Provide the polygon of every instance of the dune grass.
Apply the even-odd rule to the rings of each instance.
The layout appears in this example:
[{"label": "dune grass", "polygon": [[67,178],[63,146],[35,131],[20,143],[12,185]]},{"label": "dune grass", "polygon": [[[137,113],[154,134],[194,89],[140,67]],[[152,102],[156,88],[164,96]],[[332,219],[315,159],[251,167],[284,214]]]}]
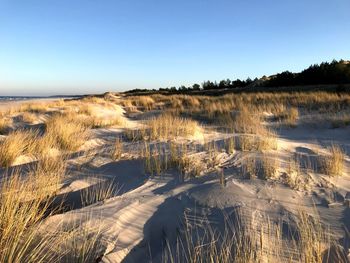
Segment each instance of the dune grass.
[{"label": "dune grass", "polygon": [[119,189],[117,185],[117,184],[112,181],[108,180],[108,181],[99,182],[95,184],[94,184],[90,187],[84,188],[81,192],[81,196],[80,194],[82,205],[84,206],[88,206],[95,203],[106,200],[107,199],[112,197],[116,194],[118,193]]},{"label": "dune grass", "polygon": [[24,154],[33,154],[35,147],[35,142],[37,138],[37,133],[30,131],[24,131],[18,130],[9,134],[4,140],[0,142],[0,166],[4,167],[8,167],[12,165],[15,160],[20,156]]},{"label": "dune grass", "polygon": [[40,238],[37,234],[37,229],[46,215],[48,207],[51,203],[54,196],[59,188],[59,184],[65,172],[65,164],[63,159],[58,158],[42,160],[30,171],[26,175],[17,171],[4,177],[2,181],[0,187],[0,262],[56,262],[47,251],[46,247],[52,245],[52,239],[47,236]]},{"label": "dune grass", "polygon": [[73,121],[65,116],[58,115],[51,118],[46,124],[46,132],[45,136],[49,137],[54,139],[60,149],[70,151],[74,151],[84,144],[88,137],[88,131],[86,127],[82,123],[77,121]]},{"label": "dune grass", "polygon": [[197,133],[201,131],[199,124],[195,121],[179,117],[169,114],[164,114],[145,122],[148,126],[149,137],[151,140],[160,139],[169,139],[181,136],[185,137],[188,136],[193,136]]},{"label": "dune grass", "polygon": [[36,120],[37,122],[37,115],[31,112],[25,112],[21,114],[22,121],[27,122],[25,123],[30,123],[30,124],[35,122]]},{"label": "dune grass", "polygon": [[321,157],[321,167],[324,173],[331,176],[341,176],[343,175],[344,167],[345,155],[342,149],[337,145],[333,144],[329,149],[330,155],[325,156]]},{"label": "dune grass", "polygon": [[255,217],[251,214],[239,210],[235,214],[235,220],[225,215],[224,224],[220,230],[215,229],[209,219],[205,218],[192,218],[185,215],[184,226],[182,233],[178,238],[175,245],[167,243],[165,252],[163,253],[162,262],[187,262],[200,263],[219,262],[228,263],[235,262],[244,263],[267,262],[296,262],[315,263],[330,262],[324,250],[331,246],[331,242],[330,233],[321,225],[317,214],[313,217],[302,211],[301,210],[295,218],[295,232],[291,234],[290,239],[286,240],[282,234],[283,230],[283,226],[282,222],[274,222],[264,215],[261,219]]},{"label": "dune grass", "polygon": [[123,153],[123,143],[119,137],[117,138],[116,138],[115,142],[112,147],[111,156],[112,159],[117,161],[118,160],[120,159]]},{"label": "dune grass", "polygon": [[276,135],[274,133],[270,133],[270,134],[263,136],[250,135],[246,135],[246,134],[238,136],[238,149],[242,150],[243,151],[262,151],[277,150],[278,146]]},{"label": "dune grass", "polygon": [[0,117],[0,135],[1,135],[5,134],[8,130],[10,125],[11,125],[12,121],[11,119],[3,117]]},{"label": "dune grass", "polygon": [[293,157],[288,163],[288,167],[287,171],[285,175],[285,181],[286,185],[287,185],[293,189],[299,190],[303,188],[304,185],[303,184],[302,176],[300,166],[300,165]]}]

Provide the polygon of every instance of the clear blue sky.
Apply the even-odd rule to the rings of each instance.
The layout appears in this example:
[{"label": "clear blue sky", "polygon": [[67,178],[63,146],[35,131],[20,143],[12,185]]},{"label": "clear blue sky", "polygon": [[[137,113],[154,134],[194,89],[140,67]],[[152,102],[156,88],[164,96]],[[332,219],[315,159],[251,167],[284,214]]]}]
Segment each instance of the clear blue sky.
[{"label": "clear blue sky", "polygon": [[350,59],[350,0],[344,0],[170,0],[40,0],[0,0],[0,95],[29,95],[70,94],[125,90],[135,88],[155,88],[171,86],[188,85],[208,79],[213,80],[255,77],[272,74],[284,70],[299,71],[311,64],[334,59]]}]

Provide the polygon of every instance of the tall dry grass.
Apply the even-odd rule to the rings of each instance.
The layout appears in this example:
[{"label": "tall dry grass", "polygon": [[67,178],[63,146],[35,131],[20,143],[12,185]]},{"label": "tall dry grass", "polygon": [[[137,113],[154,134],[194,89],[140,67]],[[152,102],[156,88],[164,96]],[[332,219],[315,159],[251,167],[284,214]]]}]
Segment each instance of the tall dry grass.
[{"label": "tall dry grass", "polygon": [[8,131],[10,124],[11,126],[12,121],[13,120],[8,118],[2,117],[0,117],[0,135],[4,134]]},{"label": "tall dry grass", "polygon": [[321,158],[321,167],[324,173],[331,176],[342,176],[343,174],[344,169],[345,155],[342,149],[337,145],[333,145],[329,148],[330,154],[330,155],[322,157]]},{"label": "tall dry grass", "polygon": [[287,172],[285,176],[285,182],[287,185],[293,189],[297,189],[298,190],[302,189],[305,185],[303,184],[302,175],[300,167],[300,164],[294,159],[293,159],[289,161],[288,166]]},{"label": "tall dry grass", "polygon": [[35,123],[33,122],[37,121],[37,115],[31,112],[25,112],[21,114],[22,121],[28,123]]},{"label": "tall dry grass", "polygon": [[189,136],[193,136],[201,131],[200,125],[195,121],[188,119],[182,118],[169,114],[164,114],[152,119],[147,121],[149,136],[151,140],[158,139],[169,139],[181,136],[184,137]]},{"label": "tall dry grass", "polygon": [[35,147],[35,142],[38,136],[36,132],[28,131],[24,131],[18,130],[9,134],[5,139],[0,142],[0,166],[4,167],[8,167],[12,165],[15,160],[20,156],[24,154],[33,154]]},{"label": "tall dry grass", "polygon": [[115,141],[112,148],[111,154],[111,158],[114,160],[118,160],[122,157],[123,151],[123,143],[119,137],[115,139]]},{"label": "tall dry grass", "polygon": [[65,167],[64,160],[57,157],[53,160],[48,159],[40,161],[35,168],[26,174],[20,174],[20,171],[5,176],[0,185],[0,262],[55,262],[59,259],[54,260],[53,255],[47,252],[47,247],[53,244],[53,239],[48,236],[38,237],[37,229],[40,225],[47,214],[50,205],[54,196],[59,188],[59,184],[65,172]]},{"label": "tall dry grass", "polygon": [[[250,219],[249,214],[238,211],[233,219],[225,215],[224,224],[213,226],[213,224],[208,218],[193,218],[185,215],[184,230],[175,243],[166,242],[166,251],[163,253],[162,262],[183,262],[202,263],[217,262],[228,263],[235,262],[244,263],[267,262],[293,262],[316,263],[331,262],[325,250],[332,245],[330,234],[321,224],[317,215],[313,217],[301,211],[295,217],[296,223],[290,222],[288,223],[295,225],[295,231],[287,234],[287,238],[283,232],[286,227],[282,222],[274,222],[265,216],[259,219],[254,217]],[[337,256],[331,260],[339,260],[342,258]]]},{"label": "tall dry grass", "polygon": [[126,98],[125,97],[122,101],[121,99],[121,104],[125,107],[127,111],[131,112],[139,110],[148,111],[149,111],[155,108],[156,104],[155,100],[150,96],[130,96]]},{"label": "tall dry grass", "polygon": [[282,124],[287,126],[290,127],[296,127],[297,125],[298,120],[299,116],[299,111],[297,107],[291,107],[287,108],[283,107],[282,106],[283,110],[277,114],[277,118]]},{"label": "tall dry grass", "polygon": [[63,150],[74,151],[84,144],[88,137],[88,129],[81,122],[77,121],[72,121],[71,119],[61,115],[58,115],[51,118],[46,124],[46,131],[45,136],[49,138],[53,138],[59,148]]},{"label": "tall dry grass", "polygon": [[118,193],[119,189],[117,184],[114,182],[110,180],[107,181],[99,182],[91,186],[92,187],[84,188],[81,192],[81,201],[83,206],[88,206],[90,205],[98,202],[103,201],[114,196]]}]

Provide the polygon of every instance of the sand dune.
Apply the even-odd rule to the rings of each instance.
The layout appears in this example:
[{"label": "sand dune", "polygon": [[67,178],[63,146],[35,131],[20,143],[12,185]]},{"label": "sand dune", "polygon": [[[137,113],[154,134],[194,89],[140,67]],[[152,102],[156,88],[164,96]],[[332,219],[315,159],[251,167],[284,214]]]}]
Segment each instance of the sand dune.
[{"label": "sand dune", "polygon": [[[163,114],[158,108],[170,103],[154,99],[154,105],[146,110],[139,101],[137,114],[124,106],[127,99],[112,94],[106,99],[86,99],[58,104],[48,100],[47,109],[36,111],[37,124],[45,125],[54,116],[60,116],[70,122],[75,122],[88,131],[86,139],[73,151],[62,148],[58,142],[66,138],[60,133],[45,139],[46,130],[41,131],[30,145],[44,139],[51,143],[44,143],[55,156],[64,156],[65,172],[52,196],[54,201],[48,206],[52,212],[45,216],[35,228],[44,239],[63,232],[76,233],[77,241],[71,236],[66,238],[78,246],[91,240],[85,262],[165,262],[170,253],[175,261],[183,261],[181,253],[192,246],[200,237],[209,238],[207,231],[215,233],[229,233],[226,228],[229,221],[239,222],[250,229],[250,238],[259,241],[261,261],[279,257],[280,261],[299,261],[303,252],[300,245],[285,246],[267,227],[277,228],[281,225],[280,234],[285,242],[291,241],[300,229],[299,217],[301,211],[318,220],[329,232],[333,242],[340,246],[346,255],[350,240],[346,229],[350,229],[350,170],[350,128],[347,124],[339,128],[320,127],[306,124],[307,116],[301,107],[294,127],[275,120],[275,113],[248,115],[241,121],[237,111],[230,108],[220,116],[230,113],[223,122],[218,114],[208,115],[205,111],[196,113],[199,107],[184,106],[182,112],[176,112],[176,107],[167,109],[176,116],[191,118],[192,122],[183,122],[173,117],[166,126],[156,121]],[[37,150],[38,146],[28,146],[10,163],[0,171],[3,183],[11,171],[18,170],[25,177],[45,155]],[[40,126],[32,126],[15,117],[22,112],[13,112],[5,117],[13,121],[2,136],[2,144],[18,126],[27,129],[35,129]],[[329,150],[335,145],[340,146],[344,155],[336,175],[326,169],[326,164],[334,159]],[[78,260],[73,250],[75,246],[69,246],[68,253],[63,256],[62,262]],[[187,226],[197,233],[191,243],[184,242]],[[57,252],[67,250],[68,241],[63,243],[57,241]],[[323,244],[322,256],[325,261],[330,244]],[[196,129],[177,127],[183,125],[193,125],[197,123]],[[209,251],[208,245],[202,245],[206,252],[202,251],[203,255]],[[181,242],[182,252],[175,252]],[[111,154],[117,150],[121,151],[119,155]],[[277,243],[271,248],[271,240]],[[223,104],[228,98],[221,98]],[[232,123],[230,115],[236,118]],[[177,100],[189,100],[181,97]],[[7,107],[15,105],[7,103]]]}]

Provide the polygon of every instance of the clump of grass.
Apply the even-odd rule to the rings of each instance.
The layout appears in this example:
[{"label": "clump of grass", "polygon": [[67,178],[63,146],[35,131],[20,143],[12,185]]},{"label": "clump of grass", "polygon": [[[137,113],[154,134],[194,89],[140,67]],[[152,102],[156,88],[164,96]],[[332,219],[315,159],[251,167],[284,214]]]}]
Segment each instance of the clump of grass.
[{"label": "clump of grass", "polygon": [[153,98],[148,96],[138,96],[140,97],[135,97],[135,103],[137,107],[142,107],[142,109],[147,110],[152,110],[154,108],[155,104],[155,102]]},{"label": "clump of grass", "polygon": [[22,117],[22,121],[26,122],[27,123],[33,123],[37,120],[37,116],[33,113],[29,112],[25,112],[20,116]]},{"label": "clump of grass", "polygon": [[266,180],[276,178],[279,166],[279,163],[277,159],[273,158],[268,158],[267,156],[263,156],[260,161],[260,173],[259,173],[261,178]]},{"label": "clump of grass", "polygon": [[269,132],[271,133],[264,135],[266,136],[245,135],[240,135],[239,138],[238,144],[238,148],[243,151],[261,151],[276,150],[278,147],[277,140],[276,136],[273,133]]},{"label": "clump of grass", "polygon": [[196,134],[200,129],[199,124],[195,121],[174,116],[170,114],[164,114],[160,116],[152,119],[147,122],[149,127],[149,131],[148,129],[150,139],[169,139],[174,138],[180,136],[192,136]]},{"label": "clump of grass", "polygon": [[26,111],[34,113],[46,113],[48,111],[49,107],[49,105],[45,103],[27,103],[29,104],[25,104],[21,105],[20,110],[22,112]]},{"label": "clump of grass", "polygon": [[235,136],[234,138],[233,136],[225,140],[225,144],[226,152],[229,154],[233,154],[235,151]]},{"label": "clump of grass", "polygon": [[178,161],[178,168],[183,176],[189,178],[193,177],[197,177],[201,175],[202,173],[203,168],[203,164],[198,160],[195,159],[188,156],[182,155],[180,159]]},{"label": "clump of grass", "polygon": [[261,156],[249,156],[244,159],[241,167],[243,176],[250,179],[254,178],[258,178],[266,180],[271,179],[277,178],[277,174],[279,166],[279,164],[278,160],[274,158],[268,157],[265,155]]},{"label": "clump of grass", "polygon": [[121,102],[121,103],[126,109],[127,111],[132,112],[137,111],[137,109],[148,111],[154,109],[156,104],[154,99],[152,97],[148,96],[131,96],[124,99]]},{"label": "clump of grass", "polygon": [[[245,211],[239,210],[234,212],[234,219],[228,216],[224,216],[224,224],[221,230],[212,225],[207,218],[194,218],[185,216],[183,233],[177,240],[174,246],[168,242],[163,258],[162,262],[191,262],[195,263],[210,262],[221,262],[225,263],[234,262],[244,263],[261,262],[302,262],[313,263],[330,262],[325,253],[325,249],[329,248],[331,244],[329,233],[321,224],[318,216],[312,217],[303,212],[301,212],[295,216],[296,225],[290,221],[290,224],[295,225],[295,232],[286,235],[283,231],[284,223],[272,221],[266,216],[259,214],[259,218],[254,216],[251,210]],[[336,257],[334,262],[345,262],[342,257]]]},{"label": "clump of grass", "polygon": [[102,119],[94,117],[90,117],[90,118],[85,119],[84,124],[89,127],[94,128],[103,128],[112,126],[116,125],[120,125],[123,124],[123,119],[120,117],[115,117],[111,119]]},{"label": "clump of grass", "polygon": [[248,157],[244,159],[241,167],[242,173],[243,176],[250,179],[258,177],[258,171],[259,173],[257,166],[257,159],[254,157]]},{"label": "clump of grass", "polygon": [[58,115],[51,118],[46,124],[46,132],[45,136],[52,137],[56,142],[58,147],[63,150],[74,151],[78,149],[86,140],[88,137],[88,132],[86,127],[81,122],[77,122],[70,120],[66,116]]},{"label": "clump of grass", "polygon": [[344,165],[345,155],[343,151],[340,147],[336,145],[332,145],[329,150],[330,151],[330,155],[329,156],[325,156],[321,158],[321,166],[324,173],[331,176],[341,176],[343,173],[344,169]]},{"label": "clump of grass", "polygon": [[181,174],[183,180],[186,178],[197,177],[201,175],[203,170],[204,165],[203,164],[200,159],[190,155],[189,151],[186,144],[177,145],[173,142],[170,146],[171,150],[170,151],[171,153],[170,158],[172,166],[179,170]]},{"label": "clump of grass", "polygon": [[37,134],[30,131],[22,131],[18,130],[9,134],[4,140],[0,142],[0,166],[4,167],[8,167],[12,165],[15,160],[20,156],[24,154],[33,154],[35,147],[35,142],[37,138]]},{"label": "clump of grass", "polygon": [[302,175],[300,170],[300,166],[298,162],[294,159],[289,162],[288,167],[287,173],[285,177],[285,183],[290,187],[293,189],[297,189],[298,190],[302,188],[302,182],[303,182],[301,177]]},{"label": "clump of grass", "polygon": [[0,135],[4,134],[8,131],[10,124],[11,126],[12,120],[13,119],[4,118],[6,117],[1,117],[0,120]]},{"label": "clump of grass", "polygon": [[[96,216],[91,212],[78,218],[72,217],[69,224],[62,224],[55,226],[53,231],[50,231],[50,235],[53,242],[52,242],[51,246],[46,247],[47,251],[53,255],[53,262],[68,263],[75,262],[84,263],[100,261],[106,248],[101,240],[101,225],[96,222]],[[92,220],[94,224],[91,223]]]},{"label": "clump of grass", "polygon": [[125,136],[127,140],[132,141],[138,141],[146,139],[146,133],[145,129],[126,129],[124,133],[124,137]]},{"label": "clump of grass", "polygon": [[278,146],[276,134],[270,131],[269,133],[264,136],[259,136],[255,137],[256,139],[256,147],[258,151],[264,151],[273,150],[277,150]]},{"label": "clump of grass", "polygon": [[41,198],[53,196],[60,188],[60,183],[65,176],[66,168],[66,161],[65,163],[66,158],[60,155],[58,156],[46,156],[41,158],[38,162],[36,166],[33,170],[29,172],[29,176],[32,176],[32,179],[30,183],[34,183],[33,191],[36,191],[36,196],[40,196]]},{"label": "clump of grass", "polygon": [[185,144],[179,145],[175,144],[174,142],[170,142],[169,148],[167,145],[155,145],[151,146],[149,142],[145,142],[145,145],[143,149],[143,157],[145,158],[144,165],[144,169],[147,174],[154,175],[162,175],[164,171],[173,168],[177,169],[180,173],[183,180],[186,177],[193,177],[200,176],[203,169],[203,166],[200,161],[193,157],[189,156],[187,148]]},{"label": "clump of grass", "polygon": [[93,109],[91,105],[86,103],[81,103],[78,107],[78,109],[79,113],[84,114],[90,116],[93,114]]},{"label": "clump of grass", "polygon": [[225,186],[226,185],[225,174],[224,176],[224,171],[221,167],[221,169],[218,169],[218,173],[219,181],[221,186]]},{"label": "clump of grass", "polygon": [[301,262],[313,262],[320,263],[324,262],[323,255],[324,250],[329,246],[329,241],[327,235],[320,222],[318,217],[312,217],[307,214],[303,211],[300,211],[297,217],[297,227],[299,235],[300,240],[299,240],[298,244],[300,251],[299,257]]},{"label": "clump of grass", "polygon": [[262,123],[261,117],[259,113],[253,113],[249,111],[247,107],[242,107],[240,111],[233,115],[231,122],[229,117],[225,121],[233,131],[237,133],[252,134],[265,135],[269,133],[269,132],[266,128]]},{"label": "clump of grass", "polygon": [[81,201],[83,206],[88,206],[90,205],[110,198],[117,194],[119,190],[117,185],[112,181],[108,180],[109,181],[99,182],[89,187],[85,188],[81,191]]},{"label": "clump of grass", "polygon": [[47,248],[52,244],[53,239],[45,235],[39,238],[37,230],[48,211],[47,211],[58,188],[58,184],[64,173],[65,167],[63,159],[50,160],[46,159],[39,162],[37,166],[26,175],[22,175],[18,172],[5,176],[2,181],[0,187],[0,262],[54,262],[59,260],[53,258],[52,254],[48,252]]},{"label": "clump of grass", "polygon": [[133,104],[131,100],[129,99],[123,99],[125,100],[121,100],[121,105],[125,107],[123,108],[125,108],[127,112],[135,112],[137,111],[137,107],[134,105]]},{"label": "clump of grass", "polygon": [[[235,262],[243,263],[248,262],[273,262],[278,256],[278,247],[274,245],[276,241],[274,238],[279,235],[278,228],[268,223],[254,227],[252,223],[245,222],[242,216],[242,212],[235,212],[236,217],[235,220],[225,215],[224,224],[222,227],[223,230],[219,230],[211,224],[207,218],[201,219],[188,219],[185,214],[185,218],[183,235],[178,238],[175,246],[168,245],[163,257],[163,262],[191,262],[195,263],[206,262],[220,262],[224,263]],[[268,248],[273,245],[274,250]],[[264,236],[265,231],[269,234]]]},{"label": "clump of grass", "polygon": [[115,141],[114,145],[113,146],[111,154],[111,158],[114,160],[119,160],[121,158],[123,151],[123,144],[120,138],[118,137]]},{"label": "clump of grass", "polygon": [[286,109],[279,115],[279,118],[282,122],[285,125],[291,127],[295,127],[297,126],[297,122],[299,117],[299,111],[297,107],[290,107]]},{"label": "clump of grass", "polygon": [[155,145],[152,148],[150,144],[145,142],[145,145],[143,151],[143,155],[145,159],[144,168],[145,172],[151,175],[161,175],[163,171],[167,170],[169,168],[168,165],[168,161],[167,154],[164,148],[163,150],[159,144],[159,146]]}]

